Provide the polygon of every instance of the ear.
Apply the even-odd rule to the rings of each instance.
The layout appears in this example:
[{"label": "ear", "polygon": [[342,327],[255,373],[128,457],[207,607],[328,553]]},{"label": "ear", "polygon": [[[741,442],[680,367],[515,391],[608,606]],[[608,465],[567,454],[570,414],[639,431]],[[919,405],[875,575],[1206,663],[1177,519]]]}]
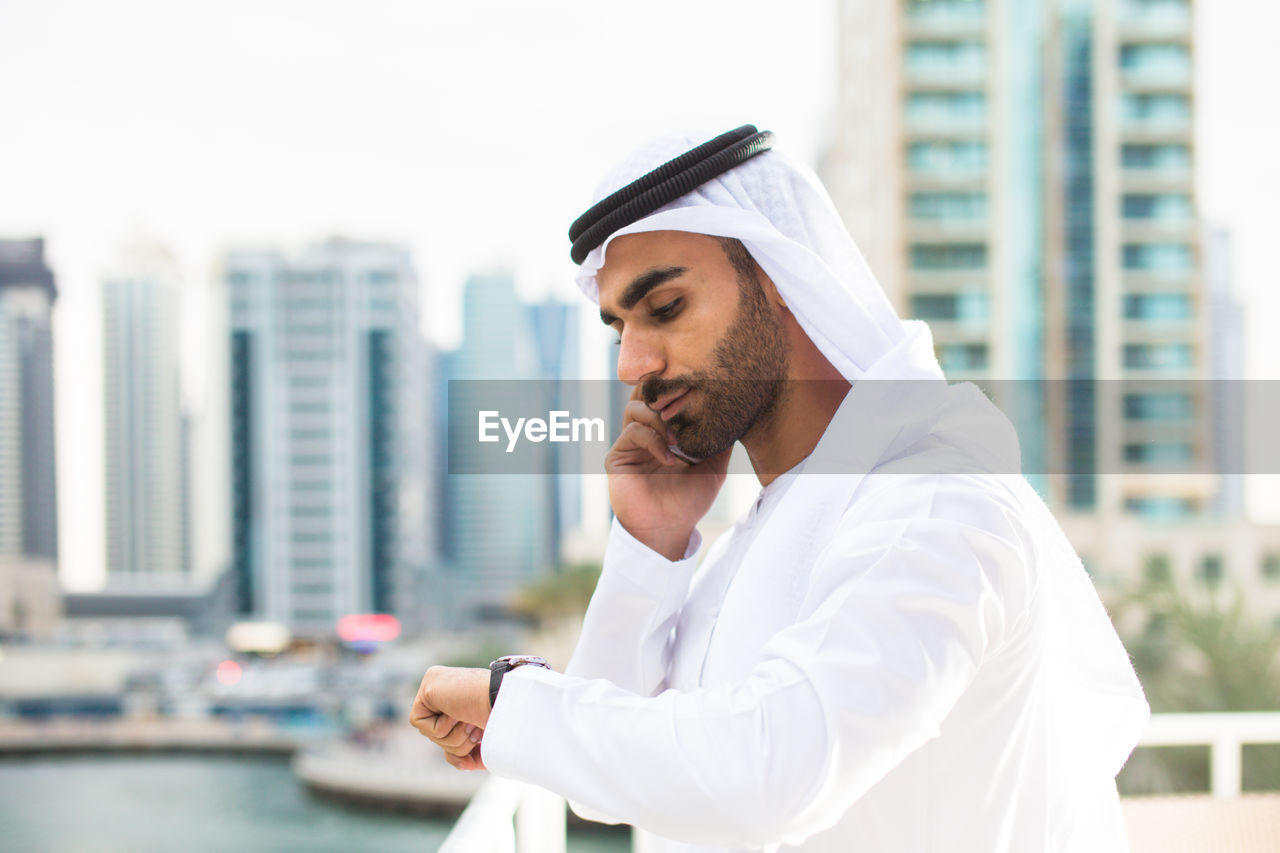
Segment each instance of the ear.
[{"label": "ear", "polygon": [[772,280],[758,263],[755,263],[756,272],[768,301],[784,310],[790,311],[786,302]]}]

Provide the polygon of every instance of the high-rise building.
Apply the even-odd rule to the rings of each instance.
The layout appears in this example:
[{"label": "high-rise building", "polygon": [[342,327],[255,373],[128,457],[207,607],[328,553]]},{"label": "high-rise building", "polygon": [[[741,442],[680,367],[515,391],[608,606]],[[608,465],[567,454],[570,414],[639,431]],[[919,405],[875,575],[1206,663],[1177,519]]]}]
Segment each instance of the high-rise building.
[{"label": "high-rise building", "polygon": [[841,0],[840,9],[840,85],[833,143],[823,162],[824,175],[852,233],[902,315],[930,321],[939,361],[952,379],[1066,380],[1019,383],[1012,400],[1028,471],[1065,473],[1065,477],[1033,478],[1059,508],[1162,520],[1208,512],[1218,478],[1190,471],[1211,454],[1206,402],[1197,384],[1148,381],[1206,379],[1209,373],[1195,190],[1193,39],[1190,0],[906,0],[901,3]]},{"label": "high-rise building", "polygon": [[[555,382],[550,397],[552,410],[578,412],[580,408],[579,341],[578,306],[574,303],[548,300],[528,306],[529,318],[536,358],[535,379]],[[552,470],[566,473],[544,477],[543,491],[548,508],[548,550],[557,557],[562,553],[564,537],[581,524],[581,480],[578,474],[582,467],[580,446],[571,444],[549,445]]]},{"label": "high-rise building", "polygon": [[54,277],[45,260],[43,238],[0,241],[0,636],[49,634],[61,608],[57,580],[57,520],[53,364],[51,310],[57,295]]},{"label": "high-rise building", "polygon": [[[445,486],[446,554],[450,571],[448,586],[455,603],[453,611],[462,620],[501,614],[509,608],[515,593],[554,567],[558,559],[553,531],[555,501],[548,493],[548,475],[521,473],[453,473],[468,470],[469,453],[479,455],[479,446],[465,439],[447,448],[449,473]],[[488,380],[523,382],[552,378],[541,376],[541,360],[528,306],[517,298],[513,276],[503,271],[469,277],[463,293],[463,340],[447,361],[447,378],[455,387],[449,396],[459,402],[467,400],[472,389],[484,394],[484,386],[475,383]],[[544,328],[550,327],[550,312],[543,314]]]},{"label": "high-rise building", "polygon": [[123,249],[114,269],[105,277],[102,288],[104,361],[106,565],[109,583],[189,573],[187,483],[184,418],[181,412],[179,365],[179,276],[172,256],[162,247],[137,242]]},{"label": "high-rise building", "polygon": [[57,560],[57,520],[53,370],[51,310],[57,295],[53,274],[45,262],[43,237],[24,240],[0,240],[0,552]]},{"label": "high-rise building", "polygon": [[238,249],[224,258],[229,303],[233,569],[238,581],[239,612],[288,625],[298,636],[332,637],[336,620],[351,613],[386,612],[398,615],[410,630],[419,627],[433,516],[427,502],[427,452],[423,342],[419,330],[418,281],[408,250],[394,245],[333,239],[298,252]]}]

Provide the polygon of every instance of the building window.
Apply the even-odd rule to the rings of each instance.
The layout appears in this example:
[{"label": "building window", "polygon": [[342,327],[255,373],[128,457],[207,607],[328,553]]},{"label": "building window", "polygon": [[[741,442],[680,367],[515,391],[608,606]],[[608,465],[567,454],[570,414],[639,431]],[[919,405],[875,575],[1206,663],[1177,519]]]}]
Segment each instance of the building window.
[{"label": "building window", "polygon": [[1134,122],[1160,124],[1182,125],[1189,121],[1191,112],[1189,97],[1183,94],[1153,93],[1124,93],[1121,97],[1121,115],[1123,119]]},{"label": "building window", "polygon": [[911,123],[924,125],[961,123],[966,125],[979,123],[986,118],[986,98],[982,92],[929,92],[927,93],[912,93],[907,96],[906,115]]},{"label": "building window", "polygon": [[1191,461],[1192,451],[1190,444],[1173,442],[1148,442],[1146,443],[1129,443],[1124,446],[1124,457],[1126,462],[1138,464],[1157,466],[1167,466],[1185,464]]},{"label": "building window", "polygon": [[974,344],[948,344],[937,347],[936,352],[940,365],[944,371],[969,371],[986,369],[988,362],[988,349],[986,344],[972,343]]},{"label": "building window", "polygon": [[1183,519],[1195,512],[1196,508],[1195,502],[1188,498],[1153,496],[1131,497],[1125,500],[1125,509],[1128,513],[1152,520],[1174,520]]},{"label": "building window", "polygon": [[984,218],[987,213],[987,198],[985,193],[970,193],[922,192],[911,194],[909,201],[910,216],[915,219],[924,220],[975,220]]},{"label": "building window", "polygon": [[1131,169],[1184,170],[1190,167],[1191,159],[1189,146],[1182,144],[1125,144],[1122,148],[1121,159],[1123,167]]},{"label": "building window", "polygon": [[1136,220],[1157,220],[1169,222],[1184,222],[1192,219],[1192,206],[1190,196],[1184,193],[1162,193],[1160,194],[1126,194],[1122,196],[1122,216],[1127,219]]},{"label": "building window", "polygon": [[1119,53],[1119,63],[1124,72],[1133,75],[1183,80],[1190,76],[1191,59],[1190,52],[1186,45],[1174,43],[1142,43],[1121,45]]},{"label": "building window", "polygon": [[1134,393],[1126,394],[1123,401],[1125,418],[1129,420],[1146,421],[1184,421],[1190,419],[1193,409],[1191,395],[1187,393],[1173,392],[1157,392],[1155,393]]},{"label": "building window", "polygon": [[982,74],[985,64],[985,46],[979,41],[912,41],[907,47],[905,60],[908,71],[931,75],[955,74],[959,73]]},{"label": "building window", "polygon": [[329,506],[299,506],[295,505],[290,508],[290,513],[293,518],[331,518],[333,515],[333,508]]},{"label": "building window", "polygon": [[914,172],[930,174],[970,174],[979,173],[987,167],[987,146],[980,142],[954,141],[949,142],[937,141],[935,142],[913,142],[908,146],[907,155],[909,169]]},{"label": "building window", "polygon": [[955,321],[970,323],[985,323],[988,318],[988,299],[986,293],[974,292],[942,294],[916,294],[911,297],[913,315],[919,319],[930,320]]},{"label": "building window", "polygon": [[290,456],[290,464],[299,466],[324,465],[330,462],[330,456],[323,454],[294,454]]},{"label": "building window", "polygon": [[908,0],[906,10],[908,17],[915,19],[967,21],[981,20],[984,10],[984,0]]},{"label": "building window", "polygon": [[987,265],[987,248],[985,244],[975,244],[915,244],[910,247],[910,259],[912,268],[920,270],[980,269]]},{"label": "building window", "polygon": [[1126,294],[1123,298],[1123,310],[1125,319],[1149,321],[1185,321],[1191,318],[1191,300],[1189,295],[1184,293],[1145,293],[1143,294]]},{"label": "building window", "polygon": [[1137,370],[1186,370],[1192,368],[1192,350],[1190,344],[1180,343],[1167,343],[1165,344],[1125,344],[1123,351],[1123,364],[1126,369]]},{"label": "building window", "polygon": [[1198,573],[1199,578],[1205,585],[1214,586],[1221,582],[1223,575],[1223,561],[1221,555],[1215,554],[1209,554],[1202,558]]},{"label": "building window", "polygon": [[1190,270],[1192,266],[1192,251],[1190,245],[1179,243],[1142,243],[1124,245],[1122,252],[1123,265],[1126,270],[1141,271],[1173,271],[1180,272]]}]

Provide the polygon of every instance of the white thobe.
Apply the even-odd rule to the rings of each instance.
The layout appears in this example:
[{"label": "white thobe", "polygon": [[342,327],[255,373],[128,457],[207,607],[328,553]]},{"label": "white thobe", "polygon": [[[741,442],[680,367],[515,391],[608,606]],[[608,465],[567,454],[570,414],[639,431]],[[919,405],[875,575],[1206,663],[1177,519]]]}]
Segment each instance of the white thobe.
[{"label": "white thobe", "polygon": [[864,414],[885,409],[873,394],[911,394],[888,384],[881,392],[852,389],[808,461],[771,484],[696,570],[698,535],[683,560],[670,562],[633,538],[616,521],[576,653],[565,674],[528,667],[507,674],[482,743],[485,763],[497,774],[538,784],[566,796],[585,817],[632,823],[655,836],[656,849],[668,851],[776,850],[1012,853],[1126,850],[1113,777],[1145,721],[1146,707],[1122,648],[1077,559],[1047,510],[1023,478],[985,473],[973,437],[1003,445],[1017,441],[972,386],[944,390],[935,416],[907,426]]}]

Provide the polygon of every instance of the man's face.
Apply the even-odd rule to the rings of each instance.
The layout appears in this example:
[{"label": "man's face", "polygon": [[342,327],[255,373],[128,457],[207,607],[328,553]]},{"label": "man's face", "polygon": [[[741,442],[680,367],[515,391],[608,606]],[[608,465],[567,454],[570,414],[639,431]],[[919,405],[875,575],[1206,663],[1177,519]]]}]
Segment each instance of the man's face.
[{"label": "man's face", "polygon": [[767,297],[765,287],[745,252],[733,262],[718,238],[684,232],[666,231],[625,235],[610,242],[605,264],[597,274],[602,320],[619,334],[618,378],[630,385],[640,384],[644,400],[670,427],[682,452],[696,458],[707,458],[732,446],[771,414],[782,394],[787,373],[789,349],[786,330]]}]

